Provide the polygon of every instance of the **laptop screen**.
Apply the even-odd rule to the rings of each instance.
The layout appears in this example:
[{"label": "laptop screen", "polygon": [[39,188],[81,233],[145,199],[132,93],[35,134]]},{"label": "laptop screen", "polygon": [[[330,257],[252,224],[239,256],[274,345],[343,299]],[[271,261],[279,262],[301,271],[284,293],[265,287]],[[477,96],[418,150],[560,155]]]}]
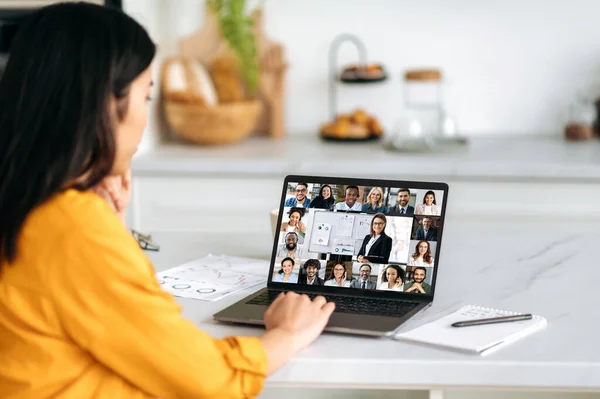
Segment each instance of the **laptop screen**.
[{"label": "laptop screen", "polygon": [[340,293],[344,290],[362,290],[361,294],[393,297],[409,295],[433,296],[441,243],[448,186],[443,183],[438,183],[297,176],[289,176],[285,179],[269,279],[269,284],[284,288],[325,291]]}]

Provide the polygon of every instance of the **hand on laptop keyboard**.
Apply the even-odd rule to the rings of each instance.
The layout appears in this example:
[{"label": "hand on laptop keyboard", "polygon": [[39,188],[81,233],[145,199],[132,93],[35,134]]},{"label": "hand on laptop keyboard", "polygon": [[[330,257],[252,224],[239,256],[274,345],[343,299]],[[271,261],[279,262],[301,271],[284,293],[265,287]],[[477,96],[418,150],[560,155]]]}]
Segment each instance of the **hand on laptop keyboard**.
[{"label": "hand on laptop keyboard", "polygon": [[270,373],[284,364],[297,352],[312,343],[322,332],[335,308],[335,303],[327,302],[324,297],[320,296],[311,301],[308,296],[290,292],[280,294],[265,312],[264,319],[267,331],[261,338],[267,354]]}]

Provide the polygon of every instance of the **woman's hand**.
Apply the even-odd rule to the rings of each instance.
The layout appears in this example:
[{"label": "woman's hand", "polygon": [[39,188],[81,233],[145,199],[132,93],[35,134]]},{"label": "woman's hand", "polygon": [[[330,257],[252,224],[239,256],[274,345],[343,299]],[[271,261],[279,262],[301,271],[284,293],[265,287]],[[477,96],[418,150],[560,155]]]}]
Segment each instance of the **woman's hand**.
[{"label": "woman's hand", "polygon": [[279,295],[266,311],[264,317],[267,332],[261,337],[268,359],[268,373],[270,374],[287,362],[293,355],[313,342],[322,332],[335,308],[335,304],[331,302],[327,303],[324,297],[318,296],[312,302],[306,295],[302,295],[292,292],[287,292]]},{"label": "woman's hand", "polygon": [[400,288],[403,282],[401,278],[398,277],[396,280],[396,282],[394,288]]},{"label": "woman's hand", "polygon": [[131,171],[128,171],[125,175],[115,176],[108,176],[97,186],[92,189],[109,203],[109,204],[118,215],[125,225],[126,210],[131,200]]},{"label": "woman's hand", "polygon": [[298,225],[299,232],[306,232],[306,228],[305,224],[301,221],[300,222],[299,220]]}]

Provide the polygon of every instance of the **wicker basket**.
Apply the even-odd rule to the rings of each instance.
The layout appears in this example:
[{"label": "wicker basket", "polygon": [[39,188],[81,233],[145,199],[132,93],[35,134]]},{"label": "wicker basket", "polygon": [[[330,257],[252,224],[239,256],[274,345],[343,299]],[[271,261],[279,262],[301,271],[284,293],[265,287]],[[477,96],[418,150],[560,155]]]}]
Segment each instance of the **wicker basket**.
[{"label": "wicker basket", "polygon": [[221,104],[211,107],[164,99],[163,103],[166,119],[174,133],[182,139],[202,145],[217,145],[234,143],[247,137],[255,126],[263,107],[259,100],[251,100]]}]

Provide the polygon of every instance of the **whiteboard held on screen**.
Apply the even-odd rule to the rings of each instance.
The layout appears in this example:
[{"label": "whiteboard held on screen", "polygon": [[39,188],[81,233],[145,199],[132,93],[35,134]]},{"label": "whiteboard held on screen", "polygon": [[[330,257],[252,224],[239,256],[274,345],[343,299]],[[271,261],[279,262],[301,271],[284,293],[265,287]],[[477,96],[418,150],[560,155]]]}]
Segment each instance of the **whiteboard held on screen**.
[{"label": "whiteboard held on screen", "polygon": [[320,210],[315,212],[311,231],[313,232],[309,243],[309,252],[314,253],[327,253],[343,255],[356,255],[365,236],[370,233],[370,222],[374,215],[324,211],[326,210]]}]

